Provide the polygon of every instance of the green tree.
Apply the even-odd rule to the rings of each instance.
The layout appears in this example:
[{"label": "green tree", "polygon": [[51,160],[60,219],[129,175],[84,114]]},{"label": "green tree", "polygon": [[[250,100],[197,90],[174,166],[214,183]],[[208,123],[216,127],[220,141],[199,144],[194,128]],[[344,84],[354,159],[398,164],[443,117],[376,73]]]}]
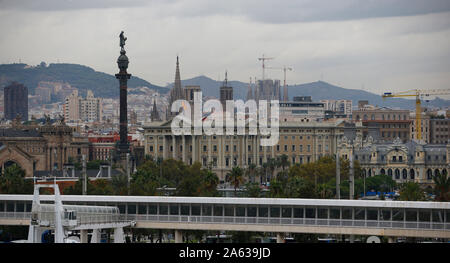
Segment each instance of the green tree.
[{"label": "green tree", "polygon": [[256,164],[252,163],[248,166],[248,167],[245,172],[246,177],[247,177],[249,182],[255,182],[255,179],[258,173]]},{"label": "green tree", "polygon": [[401,185],[400,191],[400,195],[399,200],[406,201],[424,201],[426,200],[425,195],[423,190],[419,184],[415,182],[406,182]]},{"label": "green tree", "polygon": [[436,197],[436,201],[446,202],[450,202],[450,177],[448,177],[446,173],[439,173],[434,177],[433,178],[434,186],[434,190]]},{"label": "green tree", "polygon": [[260,183],[248,183],[245,185],[247,196],[248,197],[257,198],[261,197],[261,188],[259,184]]},{"label": "green tree", "polygon": [[289,167],[290,163],[287,155],[285,154],[284,154],[279,157],[278,161],[279,167],[280,165],[283,171],[284,171],[286,167]]},{"label": "green tree", "polygon": [[0,194],[32,194],[34,188],[32,179],[25,179],[25,174],[26,176],[25,170],[21,169],[18,165],[14,164],[5,169],[4,175],[0,177]]},{"label": "green tree", "polygon": [[231,183],[234,187],[234,196],[236,196],[236,191],[239,187],[244,181],[243,174],[243,170],[238,166],[234,167],[233,167],[231,171],[227,173],[226,177],[226,181]]}]

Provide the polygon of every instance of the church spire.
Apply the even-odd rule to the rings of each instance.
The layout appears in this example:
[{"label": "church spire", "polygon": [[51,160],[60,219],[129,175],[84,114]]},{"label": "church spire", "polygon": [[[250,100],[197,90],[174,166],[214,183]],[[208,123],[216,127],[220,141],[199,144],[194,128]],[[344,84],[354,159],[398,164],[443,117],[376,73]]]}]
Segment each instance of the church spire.
[{"label": "church spire", "polygon": [[169,103],[167,111],[167,119],[169,119],[175,115],[178,113],[172,113],[171,110],[172,103],[177,100],[181,99],[185,99],[184,92],[184,91],[181,85],[180,71],[179,68],[179,58],[177,55],[176,67],[175,78],[174,87],[171,89],[169,99]]},{"label": "church spire", "polygon": [[156,99],[154,99],[153,108],[151,114],[151,119],[152,123],[154,121],[161,121],[156,105]]}]

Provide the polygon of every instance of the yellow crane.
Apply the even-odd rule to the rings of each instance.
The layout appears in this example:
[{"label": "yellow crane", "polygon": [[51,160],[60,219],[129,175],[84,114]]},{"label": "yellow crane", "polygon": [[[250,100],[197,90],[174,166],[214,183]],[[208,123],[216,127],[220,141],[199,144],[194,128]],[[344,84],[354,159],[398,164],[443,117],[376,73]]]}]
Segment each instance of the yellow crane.
[{"label": "yellow crane", "polygon": [[450,89],[439,89],[427,90],[423,90],[413,89],[415,90],[403,91],[405,92],[392,93],[388,92],[383,94],[382,97],[383,99],[393,97],[416,97],[416,109],[415,118],[416,134],[416,138],[417,140],[421,140],[421,100],[423,97],[427,97],[431,95],[449,95],[450,93]]}]

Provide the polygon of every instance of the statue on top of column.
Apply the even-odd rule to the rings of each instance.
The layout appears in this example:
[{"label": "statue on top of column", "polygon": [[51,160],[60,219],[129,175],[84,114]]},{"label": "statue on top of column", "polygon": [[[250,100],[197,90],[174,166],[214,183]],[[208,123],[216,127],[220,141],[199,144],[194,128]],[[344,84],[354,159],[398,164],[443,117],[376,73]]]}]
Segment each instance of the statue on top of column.
[{"label": "statue on top of column", "polygon": [[123,51],[125,44],[125,42],[127,39],[124,35],[124,31],[121,31],[120,36],[119,34],[120,40],[120,46]]}]

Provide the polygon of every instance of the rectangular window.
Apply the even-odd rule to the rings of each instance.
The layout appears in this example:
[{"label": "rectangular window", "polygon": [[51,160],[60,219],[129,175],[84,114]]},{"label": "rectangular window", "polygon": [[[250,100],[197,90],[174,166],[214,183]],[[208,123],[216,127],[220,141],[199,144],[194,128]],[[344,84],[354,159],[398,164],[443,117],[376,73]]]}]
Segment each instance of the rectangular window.
[{"label": "rectangular window", "polygon": [[392,220],[395,221],[403,221],[404,219],[404,210],[400,209],[394,209],[392,213]]},{"label": "rectangular window", "polygon": [[214,205],[214,216],[223,216],[223,206],[220,206]]},{"label": "rectangular window", "polygon": [[409,209],[407,209],[405,215],[406,213],[406,221],[412,221],[416,222],[417,220],[417,210]]},{"label": "rectangular window", "polygon": [[268,207],[264,207],[266,206],[262,207],[259,207],[258,210],[258,217],[268,217]]},{"label": "rectangular window", "polygon": [[181,205],[180,210],[180,214],[184,216],[188,216],[190,212],[190,209],[189,205]]},{"label": "rectangular window", "polygon": [[21,202],[17,202],[19,203],[16,203],[16,212],[24,212],[24,210],[25,204]]},{"label": "rectangular window", "polygon": [[179,215],[179,205],[175,204],[171,204],[170,207],[170,215]]},{"label": "rectangular window", "polygon": [[127,204],[127,214],[136,214],[136,204]]},{"label": "rectangular window", "polygon": [[391,221],[391,211],[386,209],[382,209],[380,212],[380,220],[389,221]]},{"label": "rectangular window", "polygon": [[319,208],[317,212],[318,212],[318,218],[323,219],[327,219],[328,217],[328,209],[326,208]]},{"label": "rectangular window", "polygon": [[330,219],[340,219],[340,209],[332,208],[330,210]]},{"label": "rectangular window", "polygon": [[202,205],[202,216],[211,216],[212,214],[212,206],[210,205]]},{"label": "rectangular window", "polygon": [[354,219],[357,220],[365,220],[365,209],[363,208],[355,208],[355,212]]},{"label": "rectangular window", "polygon": [[196,216],[200,216],[201,212],[201,208],[200,207],[202,206],[198,205],[191,205],[191,215]]},{"label": "rectangular window", "polygon": [[[224,208],[225,216],[234,216],[234,207],[230,205],[226,205]],[[245,214],[245,209],[244,212]]]},{"label": "rectangular window", "polygon": [[237,206],[239,207],[236,207],[236,216],[240,217],[244,217],[245,216],[245,212],[246,208],[241,206]]},{"label": "rectangular window", "polygon": [[314,218],[316,217],[315,212],[316,209],[314,208],[306,208],[305,215],[306,218]]},{"label": "rectangular window", "polygon": [[159,214],[162,215],[168,215],[168,206],[169,205],[161,204],[159,206]]},{"label": "rectangular window", "polygon": [[147,214],[147,205],[139,204],[138,207],[138,214]]},{"label": "rectangular window", "polygon": [[294,218],[303,218],[304,216],[304,212],[303,208],[294,208],[293,211],[294,213],[293,214]]},{"label": "rectangular window", "polygon": [[270,210],[270,217],[280,217],[280,207],[271,207]]},{"label": "rectangular window", "polygon": [[148,214],[152,215],[156,215],[157,213],[157,205],[154,205],[152,204],[148,206]]},{"label": "rectangular window", "polygon": [[378,210],[376,209],[368,209],[367,212],[367,220],[378,220]]},{"label": "rectangular window", "polygon": [[288,208],[284,207],[281,209],[282,213],[282,217],[285,218],[291,218],[292,214],[292,208],[286,207]]},{"label": "rectangular window", "polygon": [[257,208],[255,207],[248,207],[247,210],[247,216],[250,217],[256,217],[257,212]]},{"label": "rectangular window", "polygon": [[342,219],[344,219],[348,220],[352,219],[352,208],[342,208]]},{"label": "rectangular window", "polygon": [[444,221],[444,214],[442,210],[433,210],[432,213],[432,222],[435,223],[443,223]]}]

